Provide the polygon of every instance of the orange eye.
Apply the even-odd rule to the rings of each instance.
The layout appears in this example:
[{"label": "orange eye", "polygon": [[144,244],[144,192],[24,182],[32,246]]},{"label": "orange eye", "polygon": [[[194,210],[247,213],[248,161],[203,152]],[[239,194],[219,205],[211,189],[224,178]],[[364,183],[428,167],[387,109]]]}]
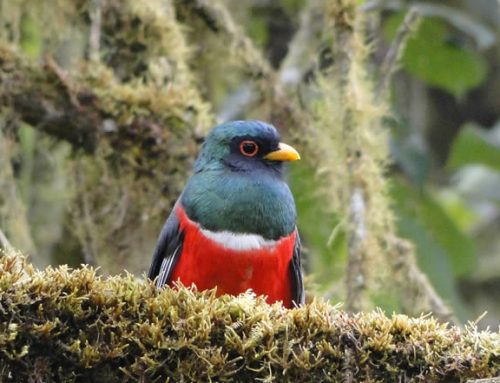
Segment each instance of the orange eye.
[{"label": "orange eye", "polygon": [[243,155],[248,157],[252,157],[256,155],[259,149],[259,147],[256,142],[249,140],[245,140],[240,143],[240,151]]}]

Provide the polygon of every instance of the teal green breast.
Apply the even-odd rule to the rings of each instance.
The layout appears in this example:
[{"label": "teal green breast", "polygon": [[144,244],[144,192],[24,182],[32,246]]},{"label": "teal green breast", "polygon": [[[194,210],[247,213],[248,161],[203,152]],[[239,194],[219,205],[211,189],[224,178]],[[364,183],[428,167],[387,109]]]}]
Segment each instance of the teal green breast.
[{"label": "teal green breast", "polygon": [[288,235],[294,230],[296,218],[295,204],[291,193],[287,185],[281,178],[267,172],[232,172],[225,169],[196,172],[189,181],[183,194],[181,201],[189,218],[198,223],[204,228],[213,231],[229,231],[239,233],[252,233],[261,235],[267,239],[277,239]]}]

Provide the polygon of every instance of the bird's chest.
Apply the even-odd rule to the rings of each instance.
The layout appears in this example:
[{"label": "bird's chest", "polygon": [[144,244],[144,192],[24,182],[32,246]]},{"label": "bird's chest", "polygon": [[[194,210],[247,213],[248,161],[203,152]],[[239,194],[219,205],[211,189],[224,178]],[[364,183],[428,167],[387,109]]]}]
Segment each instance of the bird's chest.
[{"label": "bird's chest", "polygon": [[286,236],[294,230],[296,217],[294,200],[288,187],[283,181],[264,176],[242,174],[211,173],[207,174],[201,174],[191,179],[182,198],[182,202],[189,217],[209,230],[216,232],[223,231],[229,231],[237,233],[257,233],[267,238],[278,238]]},{"label": "bird's chest", "polygon": [[259,235],[230,233],[226,231],[214,232],[202,229],[184,215],[180,220],[184,236],[184,241],[181,255],[172,275],[172,282],[179,280],[185,285],[189,286],[193,284],[200,290],[217,288],[217,295],[227,294],[236,295],[251,289],[258,295],[266,295],[269,303],[281,301],[287,306],[291,306],[291,289],[289,273],[289,265],[292,257],[295,241],[295,231],[290,236],[276,240],[266,240]]}]

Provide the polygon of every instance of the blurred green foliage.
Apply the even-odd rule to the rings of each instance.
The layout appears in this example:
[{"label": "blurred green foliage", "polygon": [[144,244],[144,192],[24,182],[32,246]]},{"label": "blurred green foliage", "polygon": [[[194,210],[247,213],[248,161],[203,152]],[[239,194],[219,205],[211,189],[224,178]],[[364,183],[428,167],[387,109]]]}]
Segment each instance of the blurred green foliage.
[{"label": "blurred green foliage", "polygon": [[455,282],[456,278],[470,271],[476,260],[472,241],[460,230],[431,194],[425,191],[418,191],[405,181],[398,179],[393,181],[391,193],[394,203],[394,207],[397,217],[397,223],[399,234],[411,240],[415,245],[417,250],[419,265],[429,278],[439,294],[451,303],[459,318],[465,320],[471,316],[465,308],[457,292]]},{"label": "blurred green foliage", "polygon": [[[401,58],[403,73],[397,80],[392,102],[394,119],[388,121],[392,129],[391,152],[400,172],[393,175],[391,194],[397,219],[398,233],[415,243],[420,267],[428,275],[439,294],[447,300],[462,321],[479,315],[485,310],[490,310],[489,323],[497,323],[500,313],[494,293],[485,298],[488,305],[480,310],[464,298],[460,288],[464,281],[482,281],[479,271],[485,257],[498,258],[500,254],[486,254],[479,249],[484,247],[479,241],[496,239],[482,235],[487,217],[498,216],[500,209],[496,196],[500,198],[500,184],[491,176],[487,184],[481,176],[477,164],[497,173],[500,169],[500,147],[491,134],[463,123],[469,110],[478,110],[477,115],[483,114],[484,102],[496,94],[491,85],[496,81],[488,78],[493,69],[490,56],[473,44],[473,32],[490,31],[478,15],[498,12],[498,4],[482,2],[475,11],[473,5],[467,8],[468,3],[444,5],[437,1],[426,3],[427,12],[408,41]],[[383,35],[387,42],[392,41],[405,16],[405,11],[389,12],[383,23]],[[442,153],[432,153],[437,148],[447,154],[444,166],[434,161],[438,157],[443,158]],[[484,98],[479,97],[482,87],[488,89]],[[429,137],[439,138],[442,142],[428,142]],[[478,92],[475,99],[470,97],[472,91]],[[500,111],[498,107],[491,113],[498,115]],[[498,51],[498,42],[492,49]],[[491,274],[500,275],[500,269]],[[493,34],[487,38],[495,39]],[[483,127],[494,130],[492,126]]]},{"label": "blurred green foliage", "polygon": [[[455,42],[452,36],[451,27],[442,20],[433,18],[424,18],[413,35],[408,41],[401,60],[404,67],[408,72],[429,84],[443,89],[458,97],[463,97],[466,92],[476,87],[485,80],[487,72],[487,63],[481,56],[462,45],[459,40]],[[385,37],[390,40],[394,38],[397,30],[404,18],[404,14],[400,13],[390,17],[385,24]]]},{"label": "blurred green foliage", "polygon": [[24,14],[21,20],[20,30],[21,34],[21,40],[20,45],[24,52],[29,56],[33,58],[39,57],[43,49],[42,34],[40,33],[39,26],[34,18],[29,14]]},{"label": "blurred green foliage", "polygon": [[455,140],[447,162],[446,166],[449,171],[455,171],[464,166],[474,164],[479,164],[487,166],[496,171],[500,171],[500,147],[486,138],[484,134],[473,128],[469,127],[463,129]]}]

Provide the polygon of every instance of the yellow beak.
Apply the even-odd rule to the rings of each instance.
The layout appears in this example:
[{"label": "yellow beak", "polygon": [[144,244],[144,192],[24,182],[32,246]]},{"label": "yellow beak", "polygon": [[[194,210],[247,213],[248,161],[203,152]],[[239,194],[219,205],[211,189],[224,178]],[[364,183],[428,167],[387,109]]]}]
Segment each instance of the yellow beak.
[{"label": "yellow beak", "polygon": [[291,146],[284,143],[279,143],[278,149],[267,154],[263,158],[267,160],[276,161],[292,161],[299,160],[300,156],[298,152]]}]

